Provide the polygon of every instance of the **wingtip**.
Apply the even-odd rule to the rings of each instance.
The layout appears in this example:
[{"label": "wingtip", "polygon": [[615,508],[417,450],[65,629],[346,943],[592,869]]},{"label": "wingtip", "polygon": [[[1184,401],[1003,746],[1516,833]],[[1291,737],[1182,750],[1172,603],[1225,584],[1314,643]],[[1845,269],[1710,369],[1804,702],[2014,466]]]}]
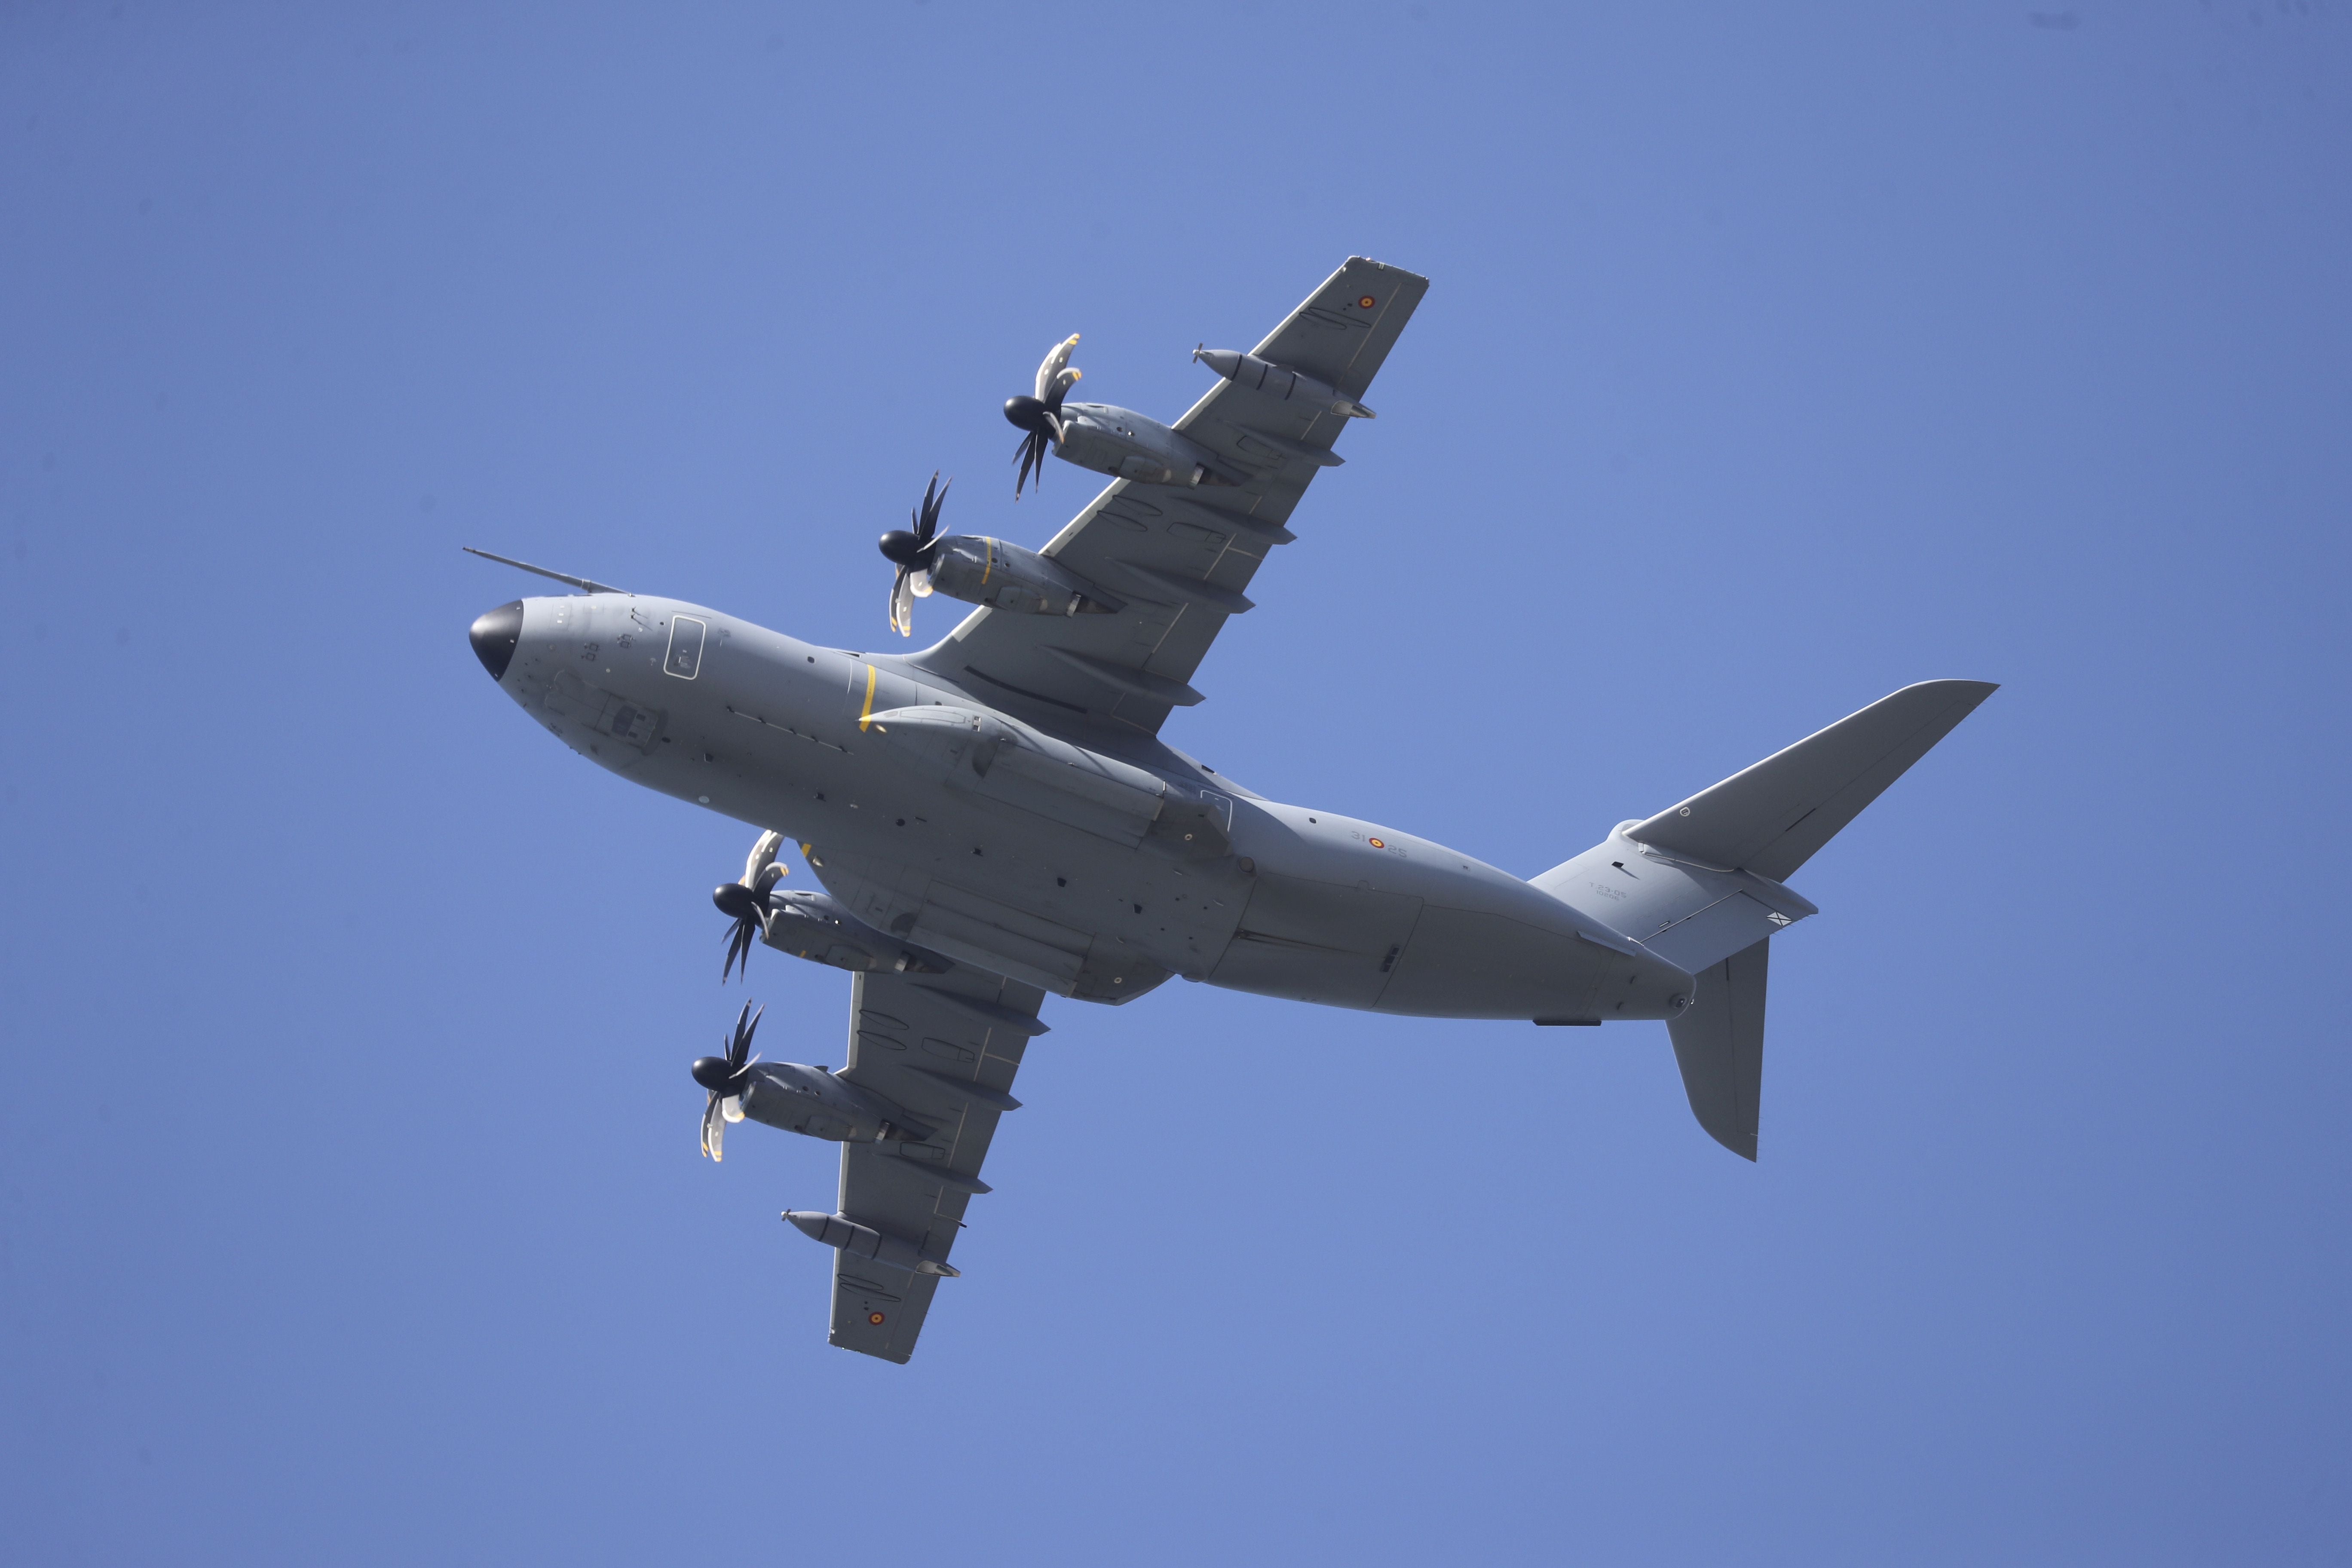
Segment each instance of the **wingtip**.
[{"label": "wingtip", "polygon": [[1956,679],[1947,683],[1956,695],[1964,699],[1971,711],[2000,689],[2000,683],[1969,679]]},{"label": "wingtip", "polygon": [[1937,693],[1949,698],[1965,700],[1970,708],[1979,704],[2000,688],[2000,683],[1958,678],[1941,678],[1912,682],[1888,694],[1890,699],[1910,693]]}]

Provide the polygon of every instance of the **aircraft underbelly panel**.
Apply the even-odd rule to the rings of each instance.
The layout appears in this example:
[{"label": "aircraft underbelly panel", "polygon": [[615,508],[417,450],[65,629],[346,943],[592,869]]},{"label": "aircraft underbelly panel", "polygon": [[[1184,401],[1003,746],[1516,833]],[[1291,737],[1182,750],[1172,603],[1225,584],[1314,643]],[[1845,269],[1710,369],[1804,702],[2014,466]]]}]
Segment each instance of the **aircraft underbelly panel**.
[{"label": "aircraft underbelly panel", "polygon": [[1603,952],[1573,937],[1493,912],[1433,906],[1426,907],[1379,1004],[1380,1011],[1434,1016],[1519,1018],[1592,1016]]},{"label": "aircraft underbelly panel", "polygon": [[1261,872],[1235,932],[1208,979],[1220,986],[1366,1010],[1375,1008],[1422,912],[1422,900],[1414,896]]}]

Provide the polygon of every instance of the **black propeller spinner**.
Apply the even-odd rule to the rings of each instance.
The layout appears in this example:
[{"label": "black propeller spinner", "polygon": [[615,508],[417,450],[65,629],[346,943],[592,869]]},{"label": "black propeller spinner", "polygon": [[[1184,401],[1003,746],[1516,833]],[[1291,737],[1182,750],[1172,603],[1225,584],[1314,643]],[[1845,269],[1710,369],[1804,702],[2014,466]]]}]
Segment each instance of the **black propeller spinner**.
[{"label": "black propeller spinner", "polygon": [[723,1056],[697,1058],[689,1068],[695,1080],[709,1091],[701,1130],[701,1151],[715,1162],[721,1160],[724,1123],[742,1119],[737,1100],[749,1081],[750,1068],[758,1058],[750,1054],[751,1044],[764,1008],[756,1013],[748,1000],[740,1014]]},{"label": "black propeller spinner", "polygon": [[1026,433],[1016,450],[1016,500],[1033,472],[1041,484],[1046,455],[1064,438],[1065,429],[1060,411],[1067,392],[1082,374],[1067,363],[1079,334],[1075,334],[1051,350],[1037,372],[1034,395],[1008,398],[1003,410],[1007,421]]},{"label": "black propeller spinner", "polygon": [[767,907],[767,894],[784,871],[781,865],[772,864],[759,873],[756,887],[747,887],[741,881],[721,885],[714,890],[713,904],[734,921],[727,936],[727,955],[722,969],[722,985],[740,964],[747,979],[749,953],[763,933],[762,917]]},{"label": "black propeller spinner", "polygon": [[890,625],[903,636],[911,636],[911,599],[929,595],[929,573],[936,552],[938,523],[948,486],[940,485],[938,471],[934,471],[920,506],[909,514],[913,530],[893,530],[881,534],[878,545],[883,555],[898,567],[888,603]]}]

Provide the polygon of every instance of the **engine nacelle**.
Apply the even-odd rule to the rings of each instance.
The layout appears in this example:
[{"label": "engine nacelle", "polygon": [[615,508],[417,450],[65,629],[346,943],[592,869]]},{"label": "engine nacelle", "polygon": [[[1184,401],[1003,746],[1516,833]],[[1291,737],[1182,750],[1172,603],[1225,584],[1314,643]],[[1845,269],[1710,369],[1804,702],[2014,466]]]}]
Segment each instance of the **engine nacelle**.
[{"label": "engine nacelle", "polygon": [[763,941],[768,946],[808,960],[855,972],[942,973],[952,966],[949,960],[906,942],[856,918],[838,900],[823,892],[777,889],[767,896],[767,911],[761,921]]},{"label": "engine nacelle", "polygon": [[1193,357],[1226,378],[1276,401],[1288,402],[1350,417],[1375,418],[1371,410],[1340,394],[1328,384],[1241,351],[1196,349]]},{"label": "engine nacelle", "polygon": [[1139,482],[1184,486],[1235,484],[1236,480],[1217,468],[1212,454],[1172,428],[1127,409],[1107,405],[1069,403],[1060,409],[1065,435],[1055,449],[1057,456],[1077,466]]},{"label": "engine nacelle", "polygon": [[929,590],[956,599],[1018,614],[1065,615],[1114,613],[1125,605],[1051,560],[1027,549],[982,536],[955,535],[937,540],[928,574]]},{"label": "engine nacelle", "polygon": [[849,1142],[925,1141],[933,1131],[910,1120],[897,1106],[844,1081],[828,1068],[797,1064],[760,1062],[749,1068],[748,1082],[737,1097],[744,1116],[768,1125],[829,1141]]}]

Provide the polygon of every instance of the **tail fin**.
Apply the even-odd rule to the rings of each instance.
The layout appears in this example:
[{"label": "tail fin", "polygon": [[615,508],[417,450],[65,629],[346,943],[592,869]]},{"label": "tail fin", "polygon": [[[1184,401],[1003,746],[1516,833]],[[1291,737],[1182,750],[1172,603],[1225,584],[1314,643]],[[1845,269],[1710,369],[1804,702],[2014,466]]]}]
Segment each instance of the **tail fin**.
[{"label": "tail fin", "polygon": [[1690,1107],[1705,1131],[1726,1147],[1752,1162],[1756,1159],[1769,939],[1757,942],[1701,973],[1691,1006],[1667,1025]]},{"label": "tail fin", "polygon": [[1633,938],[1699,977],[1693,1005],[1669,1026],[1687,1093],[1703,1128],[1735,1152],[1755,1159],[1769,937],[1817,910],[1781,883],[1998,688],[1988,682],[1941,679],[1907,687],[1644,821],[1622,823],[1602,844],[1533,879],[1533,885]]}]

